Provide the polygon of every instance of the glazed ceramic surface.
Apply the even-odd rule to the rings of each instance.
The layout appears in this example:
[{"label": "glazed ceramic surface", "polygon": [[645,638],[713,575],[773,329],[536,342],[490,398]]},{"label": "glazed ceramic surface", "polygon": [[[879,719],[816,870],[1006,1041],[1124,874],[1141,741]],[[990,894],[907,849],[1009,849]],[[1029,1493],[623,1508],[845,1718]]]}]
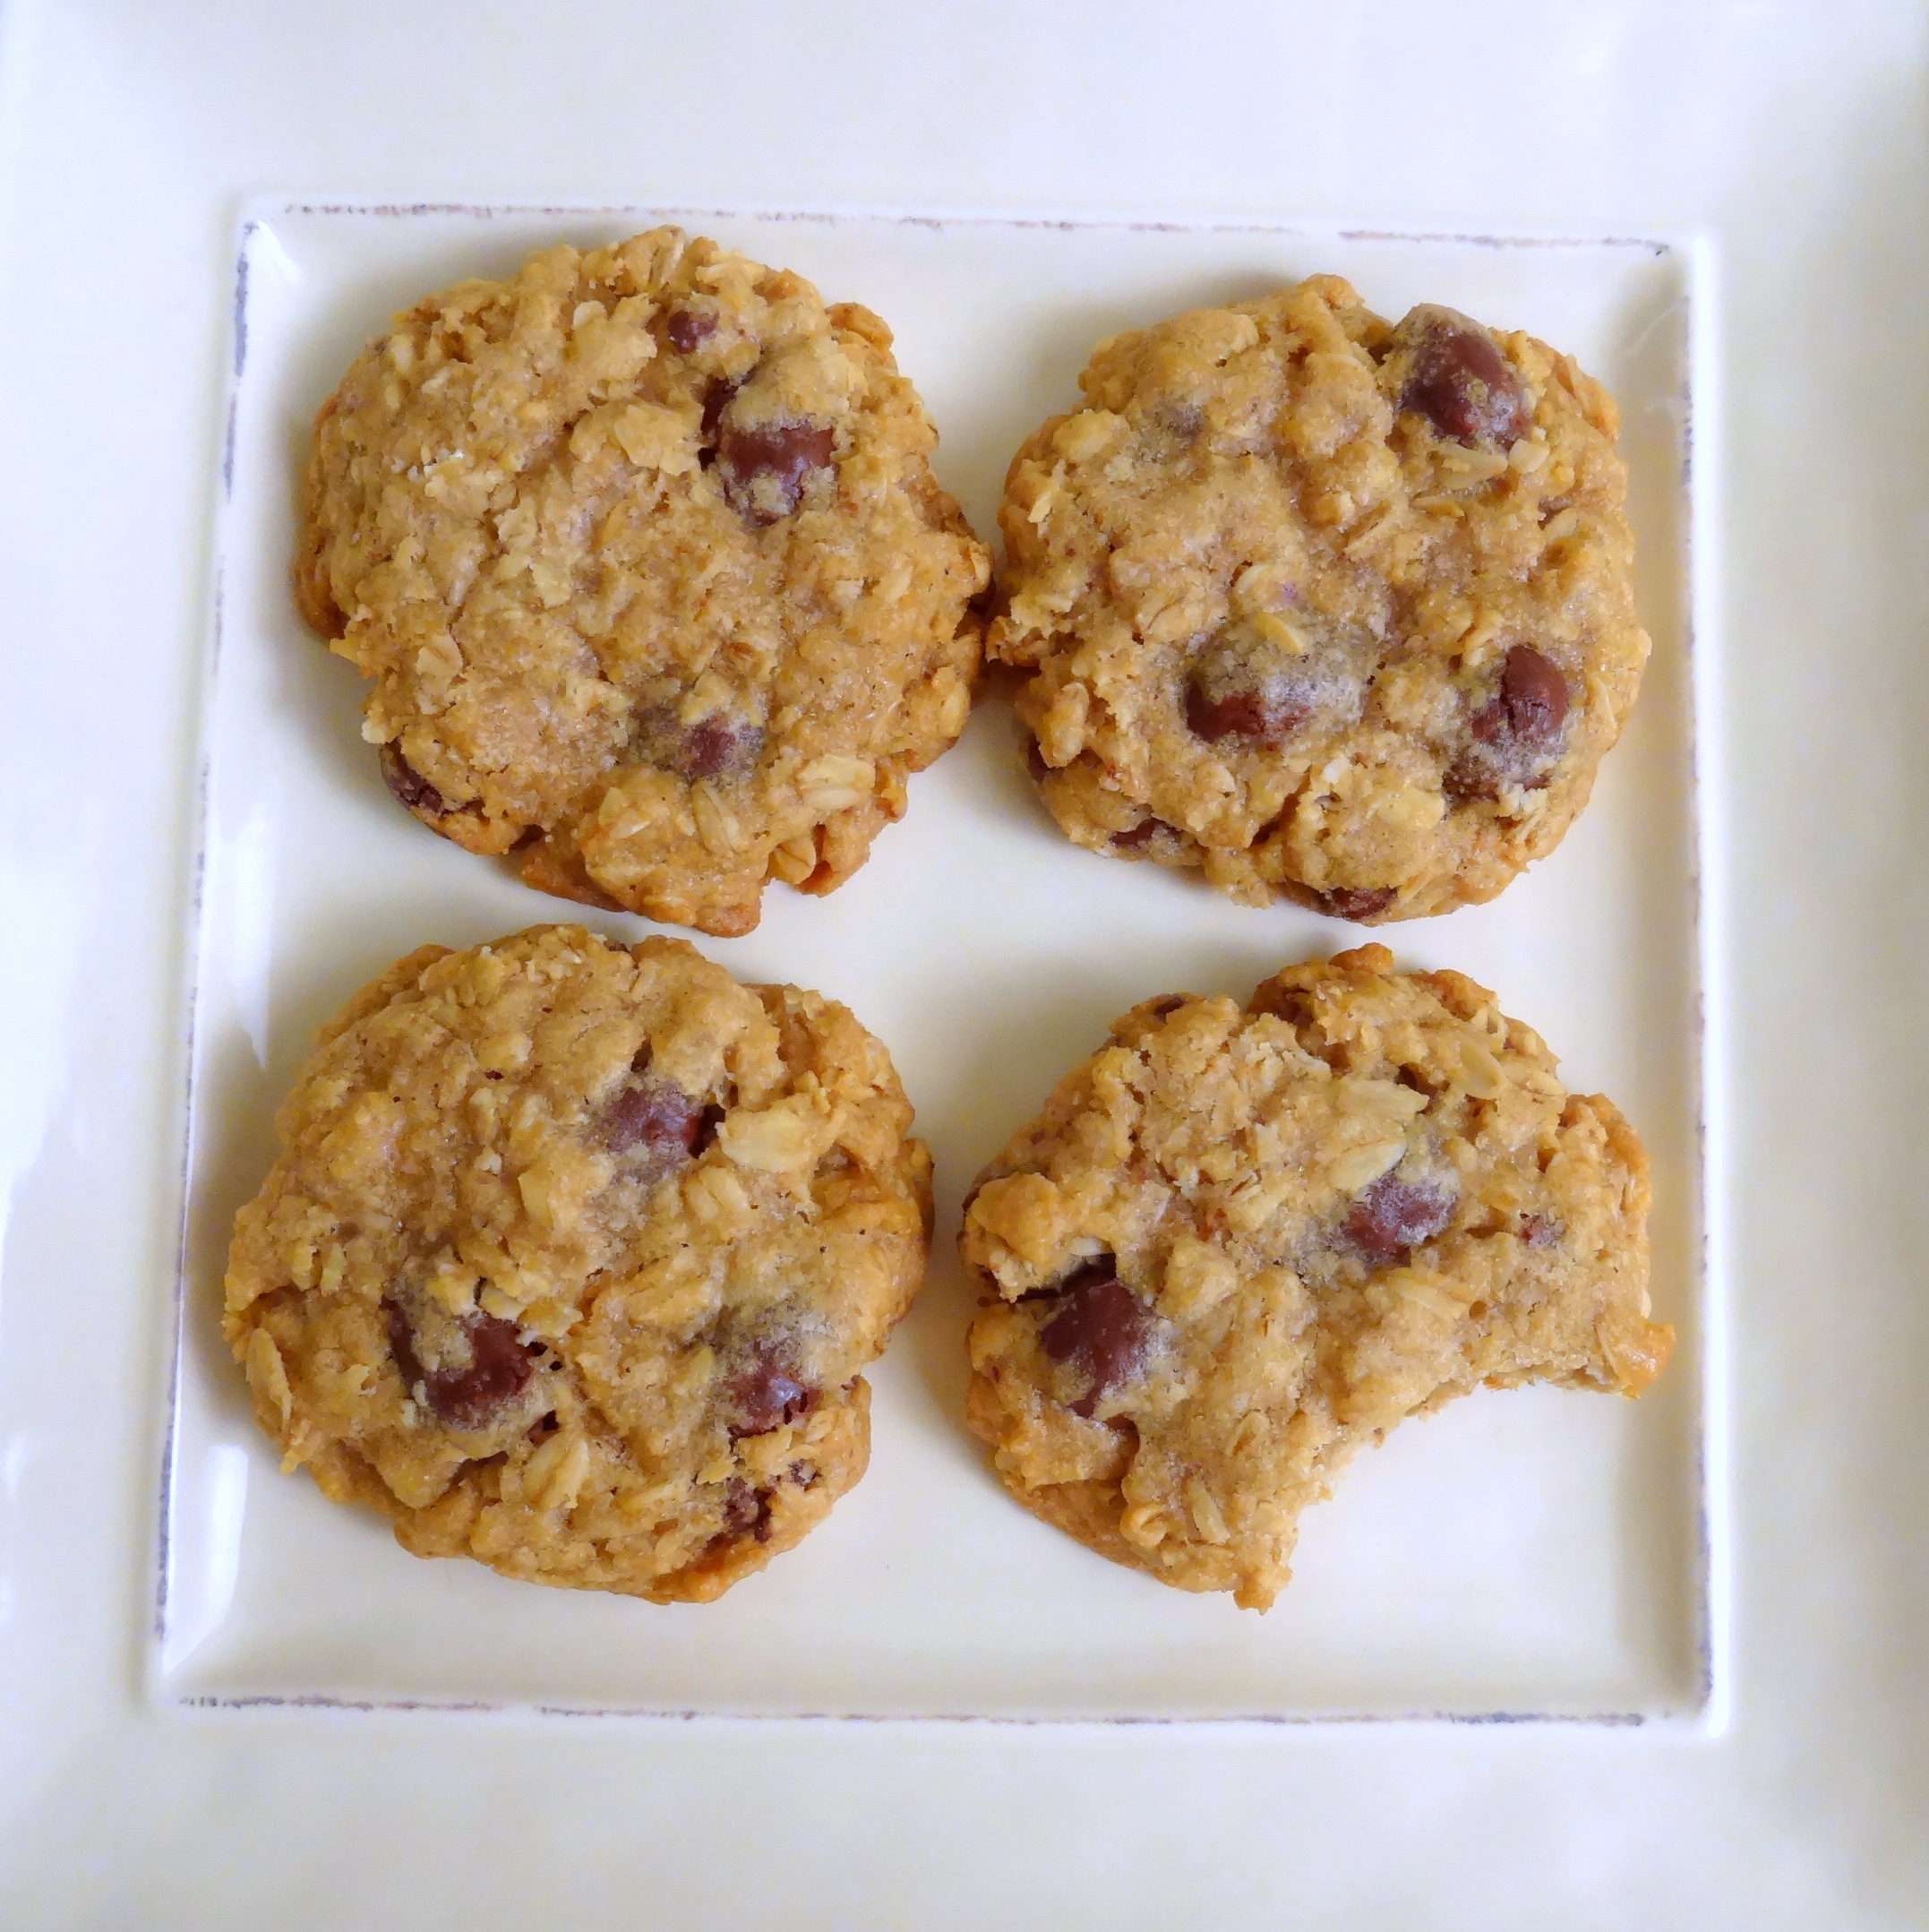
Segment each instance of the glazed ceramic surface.
[{"label": "glazed ceramic surface", "polygon": [[[172,1702],[304,1698],[658,1711],[1023,1717],[1543,1713],[1610,1718],[1697,1713],[1711,1696],[1705,1268],[1699,1241],[1703,1076],[1694,878],[1693,573],[1693,255],[1661,242],[1422,238],[1213,225],[1046,224],[667,210],[427,209],[268,201],[245,211],[237,245],[234,385],[224,444],[206,734],[208,820],[191,882],[199,894],[185,1243],[155,1691]],[[913,784],[911,811],[853,882],[825,900],[775,889],[754,937],[702,944],[743,978],[791,980],[843,999],[890,1044],[936,1157],[940,1212],[929,1286],[878,1371],[872,1471],[819,1534],[716,1606],[663,1607],[511,1584],[472,1566],[407,1558],[378,1521],[330,1507],[306,1480],[280,1478],[217,1332],[226,1232],[270,1157],[272,1111],[322,1018],[390,959],[426,940],[462,946],[574,912],[432,835],[395,808],[357,728],[360,680],[304,631],[289,597],[296,467],[308,422],[359,344],[420,292],[510,269],[537,246],[619,236],[673,219],[882,313],[940,431],[939,473],[990,534],[1005,462],[1032,425],[1071,402],[1085,349],[1119,329],[1335,269],[1392,315],[1425,298],[1541,334],[1599,374],[1621,399],[1652,665],[1636,718],[1575,834],[1495,905],[1383,932],[1406,963],[1468,971],[1555,1043],[1577,1089],[1609,1091],[1644,1133],[1655,1164],[1657,1307],[1684,1335],[1668,1377],[1640,1404],[1546,1390],[1482,1395],[1402,1430],[1307,1521],[1293,1586],[1265,1618],[1169,1590],[1101,1560],[1024,1515],[993,1481],[960,1421],[972,1288],[953,1255],[959,1200],[975,1172],[1125,1007],[1169,990],[1230,992],[1360,934],[1292,907],[1255,912],[1153,866],[1109,863],[1067,843],[1033,797],[1008,705],[985,695],[964,744]],[[598,923],[623,937],[650,929],[620,914]]]}]

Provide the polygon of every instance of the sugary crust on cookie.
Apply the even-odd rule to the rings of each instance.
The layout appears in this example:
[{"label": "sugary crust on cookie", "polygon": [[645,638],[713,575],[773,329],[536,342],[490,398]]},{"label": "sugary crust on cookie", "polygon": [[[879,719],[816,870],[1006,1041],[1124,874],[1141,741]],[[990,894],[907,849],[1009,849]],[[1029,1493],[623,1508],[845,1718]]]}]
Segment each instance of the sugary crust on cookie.
[{"label": "sugary crust on cookie", "polygon": [[1287,1578],[1298,1519],[1352,1453],[1402,1421],[1474,1389],[1540,1380],[1636,1395],[1666,1363],[1674,1331],[1648,1318],[1647,1162],[1633,1129],[1606,1098],[1568,1095],[1538,1035],[1496,1011],[1491,993],[1455,973],[1397,974],[1385,948],[1371,946],[1282,971],[1247,1002],[1176,996],[1136,1006],[980,1177],[965,1215],[961,1252],[999,1296],[973,1323],[967,1418],[1019,1501],[1102,1554],[1186,1590],[1231,1590],[1241,1606],[1265,1610]]},{"label": "sugary crust on cookie", "polygon": [[869,1393],[862,1376],[922,1282],[929,1232],[930,1160],[885,1049],[840,1005],[788,986],[743,986],[681,941],[653,938],[624,949],[575,926],[545,926],[457,954],[429,946],[397,963],[328,1026],[277,1119],[283,1150],[257,1198],[238,1214],[227,1281],[226,1336],[248,1380],[259,1423],[330,1497],[380,1510],[416,1554],[472,1557],[511,1577],[674,1601],[708,1601],[802,1538],[865,1470]]},{"label": "sugary crust on cookie", "polygon": [[525,878],[542,889],[726,935],[750,931],[768,879],[825,893],[862,863],[878,830],[904,811],[906,779],[954,742],[965,719],[982,638],[970,602],[988,581],[989,559],[928,465],[937,436],[877,317],[853,304],[827,307],[810,283],[666,227],[587,253],[562,245],[536,256],[507,282],[467,281],[423,300],[362,353],[316,418],[296,590],[306,620],[373,683],[363,725],[393,792],[424,823],[480,854],[520,850]]},{"label": "sugary crust on cookie", "polygon": [[1201,871],[1218,889],[1251,905],[1282,896],[1365,923],[1434,914],[1488,898],[1564,836],[1632,708],[1650,643],[1634,614],[1615,405],[1572,361],[1525,333],[1493,331],[1445,309],[1418,308],[1396,328],[1368,311],[1343,279],[1321,275],[1265,299],[1190,313],[1100,344],[1080,380],[1086,407],[1043,424],[1014,459],[999,516],[1008,555],[990,655],[1035,670],[1017,703],[1039,750],[1043,798],[1067,836],[1093,850]]}]

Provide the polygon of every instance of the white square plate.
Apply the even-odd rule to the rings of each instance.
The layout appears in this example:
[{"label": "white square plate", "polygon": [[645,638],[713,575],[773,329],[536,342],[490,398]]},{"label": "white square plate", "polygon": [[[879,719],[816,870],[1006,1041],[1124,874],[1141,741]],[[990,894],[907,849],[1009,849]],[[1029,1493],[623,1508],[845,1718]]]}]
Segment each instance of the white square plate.
[{"label": "white square plate", "polygon": [[[1693,717],[1690,427],[1697,337],[1693,253],[1625,239],[1533,243],[1248,228],[865,219],[733,213],[326,205],[256,202],[242,232],[207,717],[188,1192],[151,1687],[167,1704],[307,1702],[728,1713],[1112,1718],[1391,1716],[1641,1718],[1704,1713],[1717,1694],[1719,1535],[1702,1205],[1705,1164]],[[476,1565],[413,1560],[375,1520],[330,1507],[305,1479],[279,1476],[217,1332],[227,1228],[272,1158],[271,1113],[319,1023],[390,958],[429,939],[458,946],[577,912],[428,834],[395,808],[357,732],[360,681],[303,630],[287,594],[296,479],[312,416],[362,341],[416,295],[468,275],[502,273],[540,245],[607,239],[672,219],[879,311],[941,431],[938,471],[988,537],[1005,463],[1025,433],[1067,399],[1090,345],[1117,329],[1335,269],[1386,315],[1428,299],[1542,335],[1605,379],[1621,401],[1651,664],[1634,721],[1565,845],[1491,906],[1379,932],[1407,964],[1466,970],[1551,1041],[1576,1089],[1608,1091],[1638,1125],[1654,1160],[1656,1309],[1682,1333],[1674,1365],[1640,1404],[1546,1389],[1478,1396],[1400,1430],[1305,1519],[1293,1583],[1264,1619],[1113,1567],[1030,1518],[1000,1491],[959,1421],[971,1292],[953,1256],[958,1200],[975,1171],[1126,1006],[1170,989],[1245,992],[1283,963],[1358,941],[1358,932],[1289,907],[1256,913],[1153,867],[1106,863],[1067,844],[1030,795],[1007,704],[983,698],[960,747],[913,784],[911,811],[853,881],[827,901],[772,889],[755,935],[701,946],[743,978],[792,980],[841,998],[891,1047],[938,1161],[939,1220],[929,1285],[877,1370],[871,1473],[810,1540],[715,1606],[671,1608],[507,1584]],[[627,940],[647,924],[614,915],[590,921]]]}]

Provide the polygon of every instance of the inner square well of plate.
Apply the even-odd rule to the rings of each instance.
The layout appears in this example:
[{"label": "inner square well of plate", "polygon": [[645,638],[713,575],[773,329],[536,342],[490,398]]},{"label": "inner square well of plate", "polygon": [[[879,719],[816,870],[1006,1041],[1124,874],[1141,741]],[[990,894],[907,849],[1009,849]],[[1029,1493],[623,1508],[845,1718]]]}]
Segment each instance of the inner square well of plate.
[{"label": "inner square well of plate", "polygon": [[[273,201],[243,222],[205,731],[207,820],[183,915],[199,922],[177,1346],[160,1516],[150,1687],[169,1705],[304,1702],[739,1714],[1082,1719],[1695,1716],[1713,1696],[1702,1018],[1691,629],[1694,255],[1659,243],[1401,236],[1325,229],[714,212],[354,206]],[[936,470],[988,539],[1006,462],[1039,419],[1070,404],[1089,348],[1116,330],[1336,270],[1383,315],[1429,300],[1543,336],[1606,381],[1622,406],[1642,615],[1656,645],[1636,715],[1565,844],[1491,905],[1378,932],[1405,966],[1464,970],[1554,1044],[1572,1088],[1610,1093],[1639,1128],[1654,1163],[1654,1304],[1681,1334],[1673,1365],[1642,1402],[1546,1388],[1481,1394],[1400,1428],[1304,1516],[1292,1582],[1264,1618],[1114,1567],[1031,1517],[1000,1490],[960,1418],[973,1290],[954,1255],[959,1202],[974,1172],[1128,1005],[1173,989],[1239,995],[1285,963],[1359,942],[1361,932],[1288,906],[1256,912],[1154,866],[1108,863],[1067,843],[1031,794],[1007,703],[982,698],[958,747],[911,785],[911,810],[852,881],[824,901],[772,887],[754,935],[697,943],[746,980],[791,980],[843,1000],[892,1050],[937,1160],[938,1225],[928,1286],[876,1369],[871,1471],[806,1542],[712,1606],[673,1606],[508,1583],[476,1564],[412,1558],[373,1516],[328,1504],[306,1476],[281,1476],[218,1332],[227,1229],[273,1158],[272,1114],[319,1024],[388,961],[427,940],[463,947],[544,920],[579,918],[625,940],[654,929],[639,918],[582,914],[426,832],[393,805],[358,731],[361,679],[304,631],[288,594],[296,478],[313,416],[361,344],[421,294],[470,275],[502,276],[539,245],[611,240],[668,219],[879,311],[941,433]]]}]

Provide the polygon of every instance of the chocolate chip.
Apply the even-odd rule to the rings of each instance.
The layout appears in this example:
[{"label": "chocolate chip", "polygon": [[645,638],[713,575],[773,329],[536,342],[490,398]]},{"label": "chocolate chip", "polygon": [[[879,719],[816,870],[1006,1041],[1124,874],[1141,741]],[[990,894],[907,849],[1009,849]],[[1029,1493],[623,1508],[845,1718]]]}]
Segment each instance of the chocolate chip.
[{"label": "chocolate chip", "polygon": [[717,325],[715,316],[688,309],[673,312],[666,320],[664,326],[665,336],[673,348],[684,354],[692,352],[715,331]]},{"label": "chocolate chip", "polygon": [[719,382],[711,384],[706,391],[700,419],[700,438],[706,443],[713,445],[716,442],[722,416],[742,384],[737,382]]},{"label": "chocolate chip", "polygon": [[819,1471],[814,1464],[807,1461],[798,1460],[789,1465],[788,1473],[791,1481],[801,1489],[810,1489],[819,1479]]},{"label": "chocolate chip", "polygon": [[733,1478],[726,1490],[723,1513],[724,1535],[740,1538],[748,1533],[759,1544],[769,1541],[772,1509],[772,1491],[765,1489],[754,1489],[741,1478]]},{"label": "chocolate chip", "polygon": [[748,1368],[726,1384],[726,1395],[737,1418],[729,1425],[732,1440],[765,1434],[809,1413],[817,1400],[817,1391],[798,1378],[791,1365],[772,1349],[760,1350]]},{"label": "chocolate chip", "polygon": [[734,510],[753,526],[767,525],[795,511],[809,476],[831,464],[836,437],[831,426],[805,420],[745,427],[719,422],[717,448],[727,497]]},{"label": "chocolate chip", "polygon": [[449,808],[436,787],[412,769],[393,743],[383,744],[379,755],[382,776],[393,795],[411,812],[438,818],[447,814]]},{"label": "chocolate chip", "polygon": [[606,1144],[615,1154],[639,1155],[646,1169],[664,1172],[692,1155],[702,1127],[707,1103],[671,1082],[649,1077],[650,1051],[647,1043],[633,1060],[630,1077],[604,1110],[601,1125]]},{"label": "chocolate chip", "polygon": [[1506,450],[1528,432],[1532,418],[1517,375],[1485,331],[1441,312],[1415,311],[1402,326],[1402,334],[1409,333],[1418,320],[1420,339],[1398,406],[1422,415],[1441,436],[1470,446],[1484,440]]},{"label": "chocolate chip", "polygon": [[1187,726],[1195,735],[1211,743],[1233,739],[1266,750],[1279,750],[1316,717],[1322,729],[1336,727],[1358,718],[1378,646],[1369,633],[1302,611],[1295,614],[1290,641],[1257,623],[1237,618],[1207,639],[1192,657],[1182,696]]},{"label": "chocolate chip", "polygon": [[741,387],[741,381],[712,382],[705,391],[701,412],[699,432],[699,464],[705,470],[713,466],[717,458],[716,442],[722,415]]},{"label": "chocolate chip", "polygon": [[1470,727],[1475,736],[1490,744],[1505,736],[1522,745],[1546,749],[1558,740],[1569,706],[1569,691],[1565,676],[1552,662],[1530,646],[1518,644],[1509,649],[1505,661],[1498,696],[1474,718]]},{"label": "chocolate chip", "polygon": [[1205,423],[1204,411],[1197,404],[1169,399],[1158,404],[1152,412],[1152,421],[1158,427],[1182,442],[1190,442],[1196,438]]},{"label": "chocolate chip", "polygon": [[467,1365],[425,1367],[417,1355],[415,1335],[407,1317],[397,1301],[385,1301],[390,1350],[406,1387],[413,1395],[419,1387],[428,1408],[440,1420],[464,1430],[485,1427],[524,1391],[535,1370],[512,1323],[476,1311],[453,1323],[469,1355]]},{"label": "chocolate chip", "polygon": [[1491,800],[1498,796],[1501,779],[1492,762],[1469,751],[1459,755],[1443,774],[1443,790],[1447,798],[1456,803],[1476,800]]},{"label": "chocolate chip", "polygon": [[1321,911],[1332,916],[1357,923],[1370,921],[1386,909],[1396,897],[1395,888],[1349,889],[1340,888],[1316,894]]},{"label": "chocolate chip", "polygon": [[739,775],[754,767],[763,742],[763,729],[754,723],[720,713],[699,720],[683,733],[677,764],[678,773],[690,782],[701,778]]},{"label": "chocolate chip", "polygon": [[1074,1413],[1089,1420],[1102,1395],[1142,1373],[1156,1332],[1156,1318],[1118,1278],[1115,1261],[1104,1257],[1081,1267],[1050,1292],[1057,1309],[1039,1331],[1040,1346],[1055,1361],[1081,1367],[1091,1379],[1088,1393],[1070,1404]]},{"label": "chocolate chip", "polygon": [[1390,1172],[1375,1182],[1356,1198],[1343,1224],[1343,1232],[1367,1260],[1378,1267],[1396,1260],[1411,1249],[1433,1239],[1445,1230],[1453,1219],[1455,1198],[1443,1187],[1431,1182],[1406,1183]]},{"label": "chocolate chip", "polygon": [[1187,686],[1186,709],[1187,726],[1197,735],[1212,743],[1229,736],[1242,737],[1275,749],[1308,717],[1312,706],[1302,694],[1293,694],[1275,684],[1238,690],[1215,697],[1196,679]]},{"label": "chocolate chip", "polygon": [[1496,694],[1470,718],[1468,728],[1473,743],[1455,759],[1444,776],[1445,789],[1454,798],[1494,798],[1507,783],[1530,790],[1546,783],[1552,760],[1557,753],[1571,698],[1567,683],[1558,667],[1531,646],[1517,645],[1507,650]]}]

